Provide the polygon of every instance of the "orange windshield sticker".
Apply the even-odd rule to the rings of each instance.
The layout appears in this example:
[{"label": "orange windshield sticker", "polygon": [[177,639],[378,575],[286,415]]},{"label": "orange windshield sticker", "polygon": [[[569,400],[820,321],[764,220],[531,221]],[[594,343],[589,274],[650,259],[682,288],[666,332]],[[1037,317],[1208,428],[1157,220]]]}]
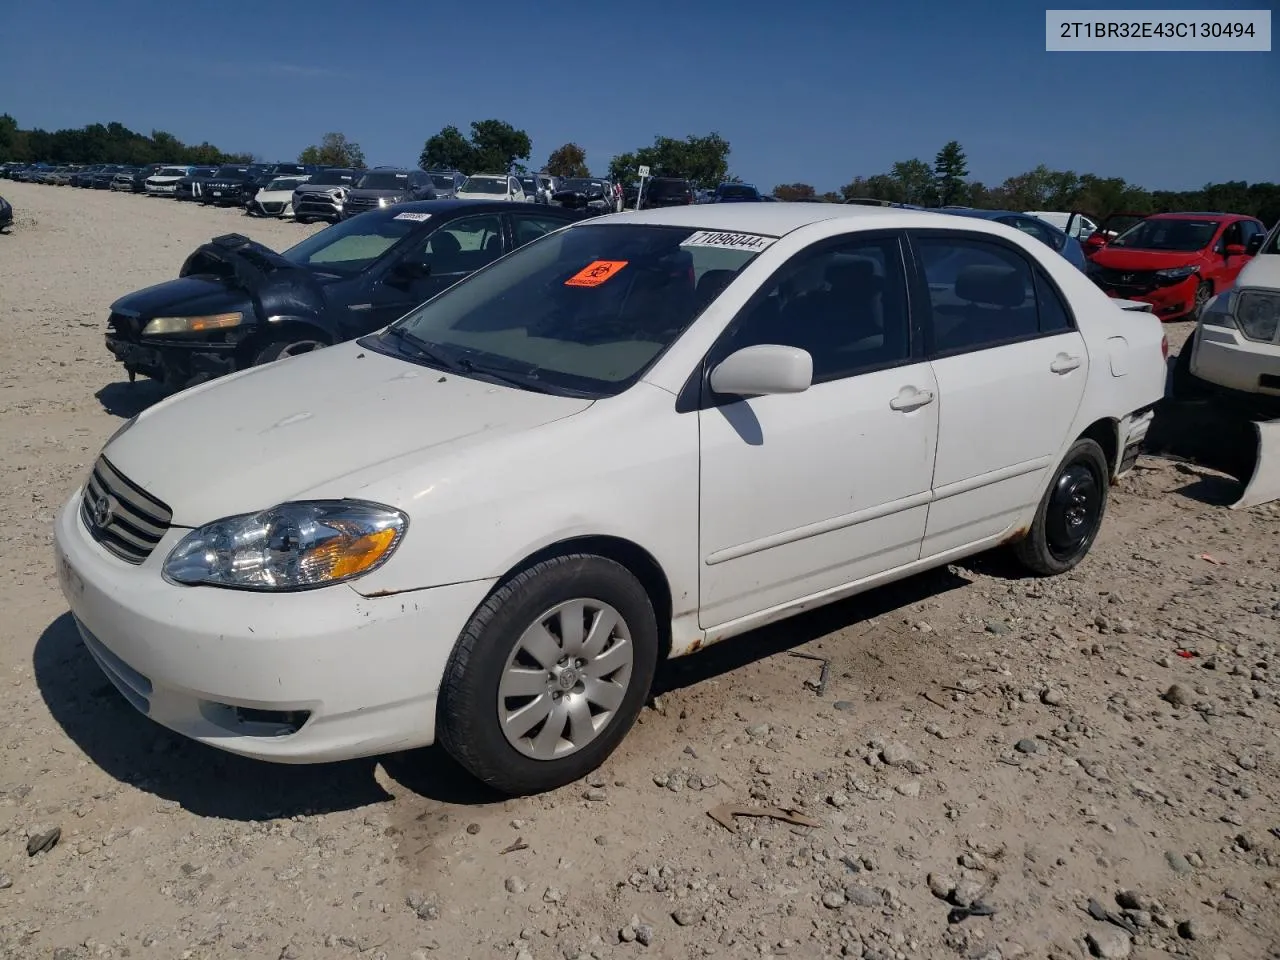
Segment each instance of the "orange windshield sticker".
[{"label": "orange windshield sticker", "polygon": [[591,263],[569,279],[565,281],[565,285],[579,287],[594,287],[600,285],[623,269],[630,261],[612,261],[598,260]]}]

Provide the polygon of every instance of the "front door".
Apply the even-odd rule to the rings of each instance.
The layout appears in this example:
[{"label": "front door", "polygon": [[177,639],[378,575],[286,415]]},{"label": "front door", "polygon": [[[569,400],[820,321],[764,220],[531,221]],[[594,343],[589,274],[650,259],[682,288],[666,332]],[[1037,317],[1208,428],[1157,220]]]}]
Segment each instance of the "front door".
[{"label": "front door", "polygon": [[1082,401],[1090,358],[1063,297],[1030,255],[1000,238],[942,231],[922,231],[912,234],[927,287],[920,298],[928,309],[928,332],[940,403],[939,440],[932,484],[934,499],[930,506],[922,556],[934,556],[1005,532],[1029,504],[1037,503]]},{"label": "front door", "polygon": [[801,347],[813,356],[814,383],[805,393],[748,398],[716,397],[707,386],[700,417],[700,624],[711,628],[916,561],[925,527],[939,420],[936,383],[911,330],[903,253],[898,235],[861,233],[824,242],[795,257],[749,302],[711,353],[708,369],[738,348],[772,342]]},{"label": "front door", "polygon": [[364,332],[380,329],[445,289],[501,256],[506,250],[500,214],[480,214],[452,220],[409,244],[376,284],[369,308]]}]

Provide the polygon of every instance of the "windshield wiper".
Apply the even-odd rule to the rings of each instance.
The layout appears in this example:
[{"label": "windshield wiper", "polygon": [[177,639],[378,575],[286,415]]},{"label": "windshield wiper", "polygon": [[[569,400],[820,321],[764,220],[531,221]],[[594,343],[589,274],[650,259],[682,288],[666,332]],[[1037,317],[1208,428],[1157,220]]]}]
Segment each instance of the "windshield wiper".
[{"label": "windshield wiper", "polygon": [[427,361],[433,365],[449,371],[456,371],[461,369],[461,365],[447,359],[427,346],[425,342],[404,328],[392,325],[386,329],[385,334],[398,340],[402,348],[416,356]]}]

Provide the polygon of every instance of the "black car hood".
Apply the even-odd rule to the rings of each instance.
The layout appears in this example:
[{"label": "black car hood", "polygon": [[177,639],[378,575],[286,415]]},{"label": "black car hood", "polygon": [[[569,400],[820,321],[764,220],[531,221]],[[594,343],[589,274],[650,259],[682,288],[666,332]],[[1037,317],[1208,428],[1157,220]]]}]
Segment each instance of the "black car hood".
[{"label": "black car hood", "polygon": [[112,304],[111,310],[146,318],[161,316],[194,316],[238,310],[251,313],[262,323],[274,316],[318,318],[326,309],[325,284],[310,269],[296,265],[271,249],[237,234],[229,234],[202,245],[186,260],[177,279],[146,288],[123,297]]}]

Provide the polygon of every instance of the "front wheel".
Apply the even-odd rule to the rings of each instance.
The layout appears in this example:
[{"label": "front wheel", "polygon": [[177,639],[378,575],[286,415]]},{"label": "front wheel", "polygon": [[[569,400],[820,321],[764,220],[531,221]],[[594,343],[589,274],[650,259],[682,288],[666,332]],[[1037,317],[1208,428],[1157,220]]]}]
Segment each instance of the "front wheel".
[{"label": "front wheel", "polygon": [[1040,503],[1028,534],[1014,545],[1015,557],[1031,572],[1042,576],[1057,575],[1071,570],[1087,555],[1095,540],[1105,513],[1109,490],[1109,466],[1101,446],[1093,439],[1083,438],[1075,443],[1059,466]]},{"label": "front wheel", "polygon": [[254,366],[265,364],[283,358],[313,352],[326,346],[325,342],[313,337],[301,336],[295,339],[285,339],[269,342],[256,355],[253,362]]},{"label": "front wheel", "polygon": [[531,566],[496,589],[463,630],[446,668],[439,697],[437,727],[440,743],[466,769],[483,782],[509,795],[524,795],[551,790],[577,780],[604,763],[632,726],[650,690],[660,645],[652,601],[638,580],[624,567],[602,557],[580,554],[553,558]]},{"label": "front wheel", "polygon": [[1213,289],[1212,284],[1208,281],[1201,281],[1197,286],[1195,291],[1191,313],[1188,319],[1195,321],[1199,320],[1205,306],[1212,296]]}]

